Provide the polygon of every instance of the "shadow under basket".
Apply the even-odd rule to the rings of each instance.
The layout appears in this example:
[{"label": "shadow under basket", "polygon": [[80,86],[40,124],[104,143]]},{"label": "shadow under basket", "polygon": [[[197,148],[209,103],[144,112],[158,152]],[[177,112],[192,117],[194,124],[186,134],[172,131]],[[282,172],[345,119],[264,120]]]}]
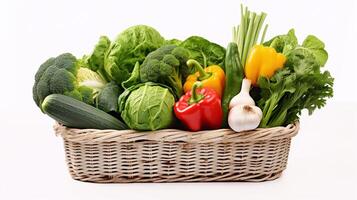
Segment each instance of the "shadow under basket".
[{"label": "shadow under basket", "polygon": [[56,134],[63,137],[67,164],[71,175],[74,179],[87,182],[106,183],[157,182],[201,182],[224,181],[262,181],[273,180],[279,177],[287,164],[291,138],[296,135],[299,129],[299,122],[284,127],[262,128],[251,131],[236,133],[229,129],[223,129],[195,132],[191,132],[174,129],[169,129],[147,132],[139,132],[132,130],[113,130],[79,129],[68,128],[59,124],[54,127]]}]

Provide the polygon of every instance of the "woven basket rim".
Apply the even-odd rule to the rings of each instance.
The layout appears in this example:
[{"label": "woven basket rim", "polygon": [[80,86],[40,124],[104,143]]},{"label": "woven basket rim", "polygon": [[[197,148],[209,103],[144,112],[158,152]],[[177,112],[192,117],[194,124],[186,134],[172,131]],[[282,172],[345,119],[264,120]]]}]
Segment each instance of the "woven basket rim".
[{"label": "woven basket rim", "polygon": [[141,132],[129,129],[127,130],[112,130],[108,129],[104,130],[94,129],[87,129],[69,128],[57,123],[54,126],[56,134],[68,141],[80,143],[97,144],[104,142],[120,142],[124,143],[143,142],[173,142],[196,143],[234,143],[255,142],[267,140],[277,140],[285,138],[292,138],[297,134],[300,127],[299,120],[286,126],[282,126],[269,128],[259,128],[254,130],[241,132],[237,133],[230,129],[202,130],[204,131],[193,132],[176,129],[163,129],[155,131],[151,131]]}]

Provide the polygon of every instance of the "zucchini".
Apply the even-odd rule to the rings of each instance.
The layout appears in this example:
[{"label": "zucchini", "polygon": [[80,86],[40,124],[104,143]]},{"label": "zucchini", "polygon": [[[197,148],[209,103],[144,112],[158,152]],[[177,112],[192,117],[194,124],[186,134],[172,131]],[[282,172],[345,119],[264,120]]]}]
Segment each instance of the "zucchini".
[{"label": "zucchini", "polygon": [[222,99],[223,121],[222,123],[224,128],[228,127],[228,122],[227,122],[229,110],[229,104],[232,98],[240,92],[242,81],[244,77],[244,71],[239,55],[238,46],[236,43],[230,42],[232,43],[229,43],[226,51],[225,64],[225,74],[226,78],[225,81],[226,81]]},{"label": "zucchini", "polygon": [[68,96],[63,95],[59,94],[51,94],[45,98],[42,104],[42,108],[45,113],[55,120],[64,125],[68,127],[77,128],[82,128],[105,129],[119,129],[117,130],[127,129],[127,126],[122,122],[116,118],[106,113],[105,112],[85,103]]}]

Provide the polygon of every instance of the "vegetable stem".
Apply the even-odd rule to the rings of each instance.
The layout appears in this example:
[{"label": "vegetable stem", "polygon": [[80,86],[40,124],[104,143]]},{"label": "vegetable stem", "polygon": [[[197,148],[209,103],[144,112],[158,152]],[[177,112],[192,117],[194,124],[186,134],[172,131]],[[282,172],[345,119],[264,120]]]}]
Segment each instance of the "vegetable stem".
[{"label": "vegetable stem", "polygon": [[203,80],[208,79],[212,74],[205,71],[204,70],[202,66],[201,67],[200,63],[195,60],[191,59],[190,58],[187,62],[187,66],[190,67],[195,67],[198,72],[199,72],[200,76],[199,75],[198,80],[202,81]]},{"label": "vegetable stem", "polygon": [[[233,33],[233,42],[237,43],[238,46],[238,50],[241,62],[242,65],[245,66],[246,60],[251,48],[256,44],[259,38],[261,29],[262,29],[267,14],[263,12],[259,14],[257,14],[254,12],[249,11],[247,7],[243,7],[242,3],[241,6],[241,18],[240,23],[236,28],[232,28],[235,33]],[[260,40],[260,43],[263,43],[264,39],[267,29],[267,24],[264,29],[263,34]]]},{"label": "vegetable stem", "polygon": [[194,83],[191,90],[191,98],[190,98],[188,103],[191,104],[197,103],[203,99],[205,97],[201,94],[197,93],[197,89],[201,87],[202,87],[202,82],[198,81]]},{"label": "vegetable stem", "polygon": [[254,44],[256,44],[259,36],[260,31],[263,25],[263,23],[265,19],[267,14],[263,12],[262,12],[260,16],[260,19],[258,24],[257,29],[255,33],[254,42]]},{"label": "vegetable stem", "polygon": [[251,37],[253,30],[253,25],[256,15],[257,14],[253,13],[252,12],[251,17],[250,21],[253,22],[249,24],[248,30],[246,36],[246,40],[244,44],[242,56],[242,60],[244,66],[245,64],[246,58],[248,51],[250,48],[250,43]]},{"label": "vegetable stem", "polygon": [[263,32],[260,43],[261,45],[264,41],[267,30],[268,26],[268,24],[266,24],[264,29]]}]

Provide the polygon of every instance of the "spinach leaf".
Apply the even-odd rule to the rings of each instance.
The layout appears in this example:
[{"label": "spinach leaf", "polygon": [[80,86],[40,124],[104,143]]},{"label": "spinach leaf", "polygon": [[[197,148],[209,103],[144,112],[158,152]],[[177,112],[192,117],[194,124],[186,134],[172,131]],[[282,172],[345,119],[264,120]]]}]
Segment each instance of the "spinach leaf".
[{"label": "spinach leaf", "polygon": [[195,60],[199,62],[202,66],[206,67],[212,65],[218,65],[223,68],[226,49],[221,46],[217,44],[211,42],[204,38],[197,36],[191,36],[185,40],[179,45],[189,50],[190,52],[190,58]]}]

